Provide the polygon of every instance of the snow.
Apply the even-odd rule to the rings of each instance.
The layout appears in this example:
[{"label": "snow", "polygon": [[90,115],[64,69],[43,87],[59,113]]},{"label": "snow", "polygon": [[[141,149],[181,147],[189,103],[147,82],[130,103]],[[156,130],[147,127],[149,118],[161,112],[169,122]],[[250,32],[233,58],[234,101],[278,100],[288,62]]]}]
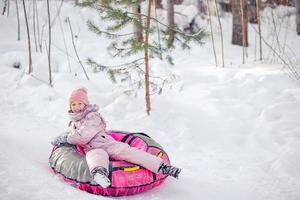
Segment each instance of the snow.
[{"label": "snow", "polygon": [[[16,29],[17,25],[15,10],[11,8],[10,17],[0,15],[0,97],[1,101],[0,108],[0,199],[11,200],[19,199],[34,200],[43,199],[47,200],[58,199],[106,199],[106,197],[92,195],[74,188],[58,179],[51,171],[48,160],[52,148],[50,141],[66,129],[68,122],[67,110],[70,91],[80,85],[88,88],[90,101],[100,105],[102,115],[107,119],[109,129],[131,131],[139,131],[147,133],[162,145],[168,153],[174,165],[182,168],[182,173],[178,181],[169,177],[162,186],[137,195],[117,199],[169,199],[250,200],[300,200],[300,89],[288,75],[286,70],[264,44],[264,54],[270,56],[262,62],[257,61],[258,51],[254,54],[255,44],[254,30],[249,26],[249,45],[246,63],[242,64],[242,48],[230,44],[231,32],[231,17],[228,13],[222,17],[225,42],[225,68],[214,67],[210,38],[206,38],[206,44],[201,47],[194,45],[191,51],[184,53],[179,49],[174,52],[175,66],[169,66],[165,63],[155,59],[150,61],[153,74],[166,77],[173,76],[172,82],[164,88],[161,95],[151,95],[152,107],[151,116],[145,114],[144,90],[139,90],[136,95],[128,96],[123,93],[124,88],[117,84],[113,84],[105,74],[92,72],[91,68],[85,64],[90,80],[86,80],[72,47],[68,26],[63,20],[70,16],[74,31],[78,36],[76,43],[80,57],[84,60],[87,56],[96,57],[97,62],[119,64],[123,59],[113,59],[105,52],[106,40],[98,37],[88,31],[85,25],[86,20],[94,17],[95,13],[91,10],[74,7],[71,1],[63,3],[61,14],[68,50],[71,56],[71,73],[69,68],[66,54],[58,49],[65,49],[58,18],[53,27],[53,68],[53,87],[48,86],[47,56],[44,48],[43,53],[33,52],[33,75],[26,74],[28,63],[27,44],[24,20],[21,24],[21,41],[17,41]],[[296,35],[293,24],[295,19],[293,13],[290,18],[285,18],[291,25],[282,28],[280,37],[284,38],[293,51],[288,51],[295,61],[299,52],[300,37]],[[269,41],[274,41],[270,34],[273,30],[271,24],[266,19],[264,33]],[[45,7],[45,1],[38,1],[41,22],[45,21],[47,15],[42,11]],[[216,19],[213,19],[217,42],[219,40]],[[289,9],[280,6],[277,13],[288,13]],[[21,62],[21,70],[12,67],[15,62]],[[56,1],[51,3],[51,9],[55,14],[56,8]],[[205,25],[207,21],[199,19],[199,24]],[[218,49],[219,63],[221,57]],[[186,11],[193,9],[189,6]]]}]

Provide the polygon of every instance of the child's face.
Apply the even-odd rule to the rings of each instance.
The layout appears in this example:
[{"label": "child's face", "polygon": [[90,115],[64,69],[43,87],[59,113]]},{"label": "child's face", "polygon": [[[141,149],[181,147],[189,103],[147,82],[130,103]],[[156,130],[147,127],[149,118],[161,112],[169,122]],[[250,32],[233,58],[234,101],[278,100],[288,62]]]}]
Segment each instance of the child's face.
[{"label": "child's face", "polygon": [[74,113],[80,112],[84,109],[86,105],[80,101],[75,100],[77,101],[73,101],[70,106],[71,107],[71,111]]}]

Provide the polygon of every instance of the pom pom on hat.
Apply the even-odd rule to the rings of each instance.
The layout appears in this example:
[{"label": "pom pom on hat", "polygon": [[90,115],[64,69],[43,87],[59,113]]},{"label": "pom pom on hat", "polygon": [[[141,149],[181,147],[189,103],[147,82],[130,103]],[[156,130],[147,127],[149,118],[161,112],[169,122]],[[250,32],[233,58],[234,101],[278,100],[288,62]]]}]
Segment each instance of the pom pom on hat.
[{"label": "pom pom on hat", "polygon": [[86,105],[89,105],[89,101],[87,95],[87,89],[82,87],[83,88],[79,88],[73,91],[72,92],[69,99],[69,105],[71,105],[71,103],[77,100],[78,101],[80,101]]}]

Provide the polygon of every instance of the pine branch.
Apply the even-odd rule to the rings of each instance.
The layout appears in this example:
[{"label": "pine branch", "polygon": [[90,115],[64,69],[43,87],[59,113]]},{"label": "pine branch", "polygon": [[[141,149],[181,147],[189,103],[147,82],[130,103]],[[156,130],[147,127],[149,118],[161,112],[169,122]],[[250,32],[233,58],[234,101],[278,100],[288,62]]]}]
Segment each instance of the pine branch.
[{"label": "pine branch", "polygon": [[[85,5],[94,8],[102,13],[107,13],[105,17],[101,19],[114,20],[121,20],[124,22],[131,22],[135,20],[137,18],[134,18],[137,16],[143,17],[145,20],[147,17],[147,15],[140,13],[133,13],[128,11],[124,11],[121,9],[115,9],[110,6],[104,6],[98,3],[95,3],[98,1],[94,0],[89,0],[94,3],[87,4],[89,3],[85,3]],[[178,34],[183,35],[187,37],[194,37],[199,38],[201,35],[202,37],[207,35],[205,31],[203,29],[199,29],[198,32],[197,32],[193,34],[189,34],[175,27],[176,28],[171,29],[173,31]],[[152,20],[158,23],[164,27],[168,29],[169,29],[171,28],[167,25],[163,23],[154,17],[150,16],[150,20]],[[131,17],[129,15],[135,16],[135,17]],[[197,41],[198,41],[198,39],[194,40]],[[114,30],[116,29],[111,29]]]},{"label": "pine branch", "polygon": [[88,20],[87,23],[87,25],[89,29],[90,30],[100,36],[103,34],[110,39],[115,39],[115,38],[127,36],[134,35],[134,33],[117,34],[106,31],[100,30],[98,26],[96,25],[95,24],[95,23],[90,20]]},{"label": "pine branch", "polygon": [[121,71],[126,69],[125,65],[126,66],[132,66],[133,64],[135,65],[140,62],[140,61],[144,59],[145,58],[142,58],[136,59],[130,62],[117,65],[103,65],[96,62],[91,58],[87,58],[86,63],[94,67],[99,69],[100,71],[104,71],[110,69],[116,69]]},{"label": "pine branch", "polygon": [[116,84],[117,80],[116,76],[125,75],[125,78],[122,78],[121,81],[122,82],[126,80],[127,79],[131,79],[131,73],[129,73],[131,69],[135,69],[143,64],[144,63],[140,61],[145,59],[144,58],[140,58],[132,61],[128,63],[124,63],[120,65],[110,65],[112,66],[104,65],[100,64],[94,61],[93,59],[89,58],[86,60],[87,64],[88,64],[94,68],[94,72],[96,73],[102,71],[102,72],[106,72],[114,84],[115,82]]}]

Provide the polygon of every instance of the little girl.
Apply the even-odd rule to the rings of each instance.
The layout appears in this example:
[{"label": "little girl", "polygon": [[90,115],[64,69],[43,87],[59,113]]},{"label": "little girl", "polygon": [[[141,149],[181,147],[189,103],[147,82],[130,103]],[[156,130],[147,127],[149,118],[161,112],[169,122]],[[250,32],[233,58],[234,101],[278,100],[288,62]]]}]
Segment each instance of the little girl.
[{"label": "little girl", "polygon": [[86,160],[91,174],[95,182],[105,188],[109,186],[110,184],[108,168],[109,162],[109,157],[118,160],[123,160],[140,165],[150,170],[155,173],[161,173],[178,178],[181,169],[168,165],[160,158],[146,152],[130,146],[126,143],[115,141],[110,135],[106,134],[106,124],[102,116],[98,111],[99,110],[98,106],[94,104],[90,104],[87,95],[87,90],[84,88],[79,88],[71,93],[69,100],[70,109],[69,112],[69,116],[71,121],[69,126],[70,130],[67,134],[58,137],[51,143],[54,145],[60,145],[66,143],[77,145],[81,145],[83,147],[86,154]]}]

